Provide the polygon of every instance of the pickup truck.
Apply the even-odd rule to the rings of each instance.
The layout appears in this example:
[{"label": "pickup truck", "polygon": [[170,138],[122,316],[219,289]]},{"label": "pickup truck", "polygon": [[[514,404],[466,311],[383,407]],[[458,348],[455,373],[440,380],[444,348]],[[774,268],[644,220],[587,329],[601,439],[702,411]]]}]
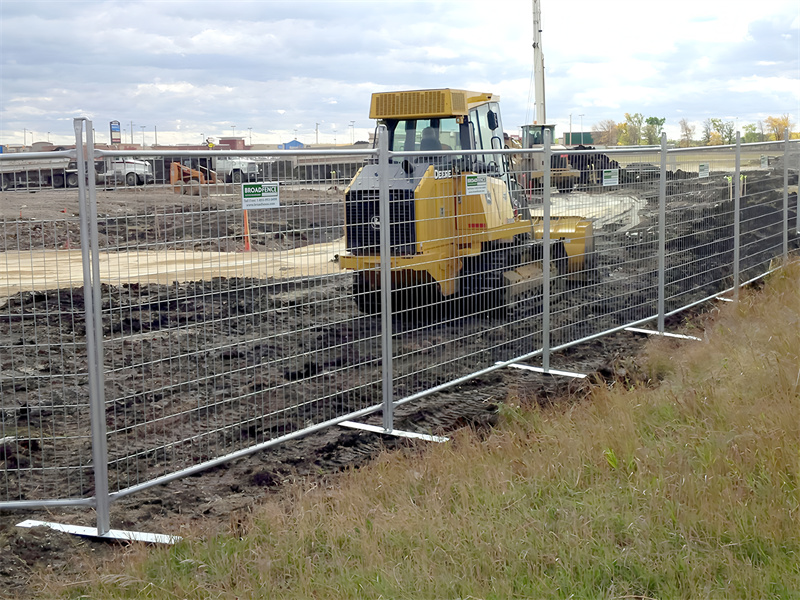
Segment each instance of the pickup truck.
[{"label": "pickup truck", "polygon": [[108,159],[105,163],[105,172],[97,172],[97,182],[104,185],[110,185],[118,183],[123,183],[127,186],[134,186],[154,183],[155,179],[152,164],[146,161],[128,158],[116,158],[114,159]]},{"label": "pickup truck", "polygon": [[213,168],[219,178],[223,181],[229,183],[240,183],[244,181],[252,182],[258,180],[258,163],[252,160],[233,157],[235,158],[216,158],[213,162]]}]

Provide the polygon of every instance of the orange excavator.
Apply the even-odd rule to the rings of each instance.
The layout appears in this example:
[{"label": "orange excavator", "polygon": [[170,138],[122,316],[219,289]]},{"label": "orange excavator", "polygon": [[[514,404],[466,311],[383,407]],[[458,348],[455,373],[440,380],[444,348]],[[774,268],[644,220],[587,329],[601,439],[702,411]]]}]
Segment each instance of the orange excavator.
[{"label": "orange excavator", "polygon": [[200,185],[217,183],[217,177],[216,172],[206,167],[199,165],[194,167],[190,167],[179,162],[172,162],[170,166],[170,182],[175,193],[181,193],[185,195],[200,195]]}]

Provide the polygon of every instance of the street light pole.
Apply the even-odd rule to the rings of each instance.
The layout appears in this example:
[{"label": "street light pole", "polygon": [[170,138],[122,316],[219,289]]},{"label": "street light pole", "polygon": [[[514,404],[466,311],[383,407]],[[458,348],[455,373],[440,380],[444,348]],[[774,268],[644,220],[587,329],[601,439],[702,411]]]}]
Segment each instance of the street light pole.
[{"label": "street light pole", "polygon": [[23,128],[23,149],[25,148],[26,144],[27,129],[25,128]]},{"label": "street light pole", "polygon": [[249,135],[249,145],[252,146],[252,127],[248,127]]},{"label": "street light pole", "polygon": [[569,143],[570,145],[574,145],[572,135],[572,115],[570,112],[569,119]]},{"label": "street light pole", "polygon": [[354,125],[355,121],[350,121],[351,135],[351,145],[354,145],[355,140],[354,139]]},{"label": "street light pole", "polygon": [[581,145],[583,145],[583,126],[582,121],[584,114],[579,114],[580,118],[581,134],[580,133],[581,141]]},{"label": "street light pole", "polygon": [[142,148],[144,151],[145,147],[145,137],[144,133],[145,129],[146,126],[140,125],[140,127],[142,131]]},{"label": "street light pole", "polygon": [[134,142],[134,130],[133,128],[134,124],[132,120],[130,123],[130,132],[131,134],[130,139],[130,143],[133,144]]},{"label": "street light pole", "polygon": [[232,137],[236,136],[235,135],[235,125],[233,125],[231,126],[232,132]]}]

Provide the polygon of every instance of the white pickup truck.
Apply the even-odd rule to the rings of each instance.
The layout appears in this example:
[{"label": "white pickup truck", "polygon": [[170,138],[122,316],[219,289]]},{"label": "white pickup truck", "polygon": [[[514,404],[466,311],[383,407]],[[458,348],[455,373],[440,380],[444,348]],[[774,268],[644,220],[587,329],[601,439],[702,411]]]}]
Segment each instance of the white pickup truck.
[{"label": "white pickup truck", "polygon": [[138,185],[151,184],[155,182],[154,172],[152,164],[146,161],[129,158],[106,159],[104,165],[106,171],[97,173],[97,182],[104,185],[110,185],[118,183],[123,183],[127,186],[134,186]]},{"label": "white pickup truck", "polygon": [[223,158],[215,157],[213,161],[213,169],[219,178],[228,183],[240,183],[244,181],[250,182],[258,180],[258,162],[243,158],[234,157],[230,158]]}]

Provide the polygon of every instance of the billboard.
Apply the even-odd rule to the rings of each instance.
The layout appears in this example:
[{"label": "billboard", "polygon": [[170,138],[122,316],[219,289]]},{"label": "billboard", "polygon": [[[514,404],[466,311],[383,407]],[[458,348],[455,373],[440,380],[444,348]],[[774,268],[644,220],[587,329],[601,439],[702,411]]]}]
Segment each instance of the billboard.
[{"label": "billboard", "polygon": [[110,134],[111,144],[121,144],[120,122],[115,120],[110,122]]}]

